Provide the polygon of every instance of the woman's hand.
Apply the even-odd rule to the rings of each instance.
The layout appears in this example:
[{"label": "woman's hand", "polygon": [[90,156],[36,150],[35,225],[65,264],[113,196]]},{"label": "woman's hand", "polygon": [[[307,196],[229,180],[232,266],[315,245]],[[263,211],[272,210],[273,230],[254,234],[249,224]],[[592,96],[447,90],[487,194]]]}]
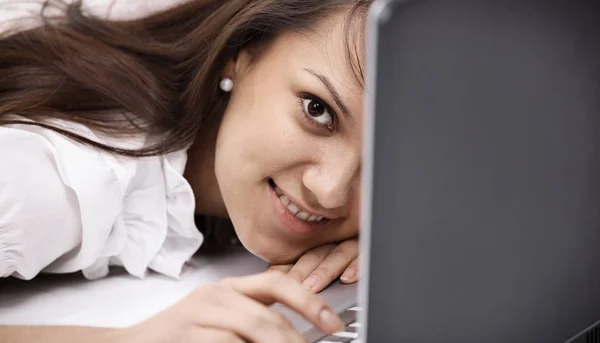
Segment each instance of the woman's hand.
[{"label": "woman's hand", "polygon": [[273,265],[268,269],[282,271],[302,283],[304,287],[314,292],[320,292],[332,282],[341,276],[340,280],[344,283],[354,283],[359,279],[358,268],[359,244],[358,238],[353,238],[344,241],[338,244],[328,244],[314,248],[306,252],[295,264],[281,265]]},{"label": "woman's hand", "polygon": [[305,289],[295,280],[283,273],[276,271],[268,271],[261,274],[239,278],[230,278],[214,285],[201,286],[172,307],[149,319],[133,327],[125,329],[122,342],[157,343],[190,343],[194,342],[213,343],[237,343],[306,342],[283,315],[268,307],[271,303],[278,302],[294,310],[325,332],[332,333],[342,329],[343,325],[341,321],[321,297]]}]

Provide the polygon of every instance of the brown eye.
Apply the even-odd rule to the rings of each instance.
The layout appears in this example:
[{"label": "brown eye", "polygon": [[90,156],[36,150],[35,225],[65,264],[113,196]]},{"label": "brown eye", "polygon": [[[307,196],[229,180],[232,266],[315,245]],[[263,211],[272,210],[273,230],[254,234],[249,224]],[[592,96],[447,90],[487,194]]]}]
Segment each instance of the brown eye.
[{"label": "brown eye", "polygon": [[313,120],[317,123],[326,127],[330,127],[333,122],[333,117],[329,112],[327,106],[321,101],[314,99],[303,99],[303,104],[305,113]]},{"label": "brown eye", "polygon": [[313,100],[309,100],[311,101],[307,104],[307,110],[308,114],[314,117],[317,117],[323,115],[323,114],[326,110],[325,106],[321,103],[317,101]]}]

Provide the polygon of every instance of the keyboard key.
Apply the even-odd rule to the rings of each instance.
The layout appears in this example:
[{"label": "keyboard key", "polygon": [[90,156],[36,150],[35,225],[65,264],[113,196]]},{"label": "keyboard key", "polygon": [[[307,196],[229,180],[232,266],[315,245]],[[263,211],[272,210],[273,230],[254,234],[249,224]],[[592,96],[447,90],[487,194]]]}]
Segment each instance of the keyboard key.
[{"label": "keyboard key", "polygon": [[358,337],[358,333],[356,332],[340,331],[333,334],[333,336],[335,336],[345,338],[350,338],[354,339]]},{"label": "keyboard key", "polygon": [[348,310],[346,310],[339,314],[339,316],[340,318],[345,325],[347,325],[353,322],[357,321],[357,312]]},{"label": "keyboard key", "polygon": [[323,339],[319,341],[316,342],[319,343],[348,343],[352,341],[352,339],[350,338],[341,337],[333,336],[328,336]]},{"label": "keyboard key", "polygon": [[311,342],[316,343],[362,343],[358,338],[358,329],[360,325],[357,321],[357,312],[363,310],[355,304],[338,314],[340,318],[346,327],[341,331],[333,335],[328,336],[320,333],[319,329],[313,328],[310,332],[305,333],[305,337]]},{"label": "keyboard key", "polygon": [[345,327],[342,331],[350,332],[352,333],[356,333],[358,332],[358,328],[349,326]]}]

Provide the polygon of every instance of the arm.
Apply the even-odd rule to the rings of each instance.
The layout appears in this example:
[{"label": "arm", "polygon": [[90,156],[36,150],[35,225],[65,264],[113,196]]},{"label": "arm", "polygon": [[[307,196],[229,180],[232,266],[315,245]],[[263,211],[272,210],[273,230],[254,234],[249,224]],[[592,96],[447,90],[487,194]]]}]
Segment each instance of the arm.
[{"label": "arm", "polygon": [[81,342],[94,343],[112,343],[122,341],[122,333],[120,329],[97,328],[91,327],[57,326],[53,327],[49,326],[0,326],[0,343],[28,343],[32,342],[45,343],[77,343]]},{"label": "arm", "polygon": [[294,311],[325,333],[331,334],[340,330],[343,326],[341,320],[322,298],[307,290],[287,275],[276,271],[236,278],[227,278],[216,284],[200,286],[171,307],[144,321],[129,328],[121,329],[111,329],[76,327],[0,327],[0,343],[56,343],[99,343],[103,342],[112,343],[212,343],[275,342],[298,343],[307,342],[293,326],[286,317],[268,306],[274,303],[280,303]]}]

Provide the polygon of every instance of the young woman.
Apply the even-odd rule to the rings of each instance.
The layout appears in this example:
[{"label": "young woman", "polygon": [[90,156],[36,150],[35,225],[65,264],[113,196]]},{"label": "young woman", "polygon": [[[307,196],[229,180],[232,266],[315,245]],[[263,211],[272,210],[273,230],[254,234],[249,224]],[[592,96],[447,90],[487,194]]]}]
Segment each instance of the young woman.
[{"label": "young woman", "polygon": [[0,276],[30,279],[42,273],[82,272],[90,280],[106,276],[110,266],[121,266],[132,275],[141,276],[148,270],[175,277],[205,239],[194,223],[194,216],[229,219],[238,239],[249,251],[280,269],[200,288],[169,309],[133,327],[119,330],[77,327],[0,327],[0,342],[302,342],[302,337],[280,316],[266,306],[274,301],[284,303],[329,333],[339,329],[340,321],[315,293],[341,274],[347,282],[356,281],[363,81],[363,42],[364,20],[371,0],[192,0],[140,19],[111,21],[83,14],[80,3],[62,6],[64,15],[45,15],[42,25],[4,33],[0,40]]}]

